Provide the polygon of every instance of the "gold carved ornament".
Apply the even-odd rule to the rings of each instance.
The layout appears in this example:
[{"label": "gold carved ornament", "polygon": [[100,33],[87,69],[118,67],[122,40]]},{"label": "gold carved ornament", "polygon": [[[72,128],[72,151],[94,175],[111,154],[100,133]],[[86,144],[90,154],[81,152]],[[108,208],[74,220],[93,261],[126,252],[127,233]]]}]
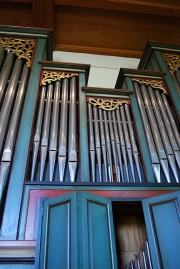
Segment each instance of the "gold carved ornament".
[{"label": "gold carved ornament", "polygon": [[0,46],[1,46],[6,50],[11,52],[17,56],[19,60],[20,59],[25,59],[26,61],[27,66],[30,67],[32,66],[32,58],[36,44],[36,40],[30,39],[20,39],[14,38],[0,37]]},{"label": "gold carved ornament", "polygon": [[47,71],[43,71],[42,76],[41,85],[46,85],[47,83],[50,84],[51,82],[60,81],[61,79],[68,78],[75,76],[79,76],[78,75],[77,73],[71,73],[61,72]]},{"label": "gold carved ornament", "polygon": [[130,103],[126,100],[122,100],[104,99],[99,98],[97,99],[89,98],[88,101],[91,105],[96,106],[97,106],[102,109],[109,111],[112,111],[116,109],[119,109],[119,106],[123,104],[128,104]]},{"label": "gold carved ornament", "polygon": [[171,54],[165,53],[164,56],[164,58],[169,69],[171,75],[173,75],[176,70],[180,67],[180,54]]},{"label": "gold carved ornament", "polygon": [[149,85],[153,88],[156,89],[160,89],[164,92],[162,93],[168,94],[168,92],[166,87],[164,81],[160,80],[153,80],[138,78],[132,78],[132,81],[135,81],[141,84]]}]

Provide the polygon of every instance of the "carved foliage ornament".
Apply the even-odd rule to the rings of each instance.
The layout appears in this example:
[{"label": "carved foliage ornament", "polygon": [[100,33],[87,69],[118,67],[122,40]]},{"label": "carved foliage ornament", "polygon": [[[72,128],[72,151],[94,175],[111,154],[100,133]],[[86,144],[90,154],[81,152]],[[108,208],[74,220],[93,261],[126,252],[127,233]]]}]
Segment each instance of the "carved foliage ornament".
[{"label": "carved foliage ornament", "polygon": [[164,58],[169,69],[171,75],[173,75],[176,70],[180,67],[180,54],[171,54],[165,53],[164,56]]},{"label": "carved foliage ornament", "polygon": [[28,67],[31,67],[32,63],[32,57],[36,44],[36,40],[30,39],[20,39],[14,38],[0,37],[0,46],[16,55],[18,58],[19,59],[25,59]]},{"label": "carved foliage ornament", "polygon": [[141,84],[149,85],[153,88],[156,89],[160,89],[166,94],[168,94],[165,84],[162,80],[153,80],[138,78],[133,78],[132,81],[135,81]]},{"label": "carved foliage ornament", "polygon": [[60,81],[61,79],[68,78],[75,76],[79,76],[78,75],[77,73],[72,73],[60,72],[48,71],[44,71],[42,74],[41,86],[42,85],[46,85],[47,83],[50,84],[51,82]]},{"label": "carved foliage ornament", "polygon": [[92,105],[94,106],[98,106],[99,108],[109,111],[116,110],[114,109],[119,109],[119,106],[125,103],[128,104],[130,103],[126,100],[116,100],[110,99],[112,100],[106,99],[102,99],[98,98],[98,99],[89,98],[88,102]]}]

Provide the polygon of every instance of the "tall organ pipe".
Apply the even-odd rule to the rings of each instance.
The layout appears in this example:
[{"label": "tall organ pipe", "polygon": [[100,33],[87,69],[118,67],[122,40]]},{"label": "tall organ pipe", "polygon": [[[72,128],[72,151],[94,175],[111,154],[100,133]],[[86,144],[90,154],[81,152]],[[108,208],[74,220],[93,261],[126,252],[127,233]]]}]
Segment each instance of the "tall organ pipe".
[{"label": "tall organ pipe", "polygon": [[51,84],[49,85],[48,86],[47,93],[47,97],[45,111],[43,126],[42,136],[41,143],[41,155],[40,172],[40,181],[44,180],[43,179],[44,170],[45,166],[45,162],[47,153],[48,142],[49,138],[50,120],[51,112],[52,101],[53,85]]},{"label": "tall organ pipe", "polygon": [[178,143],[178,144],[180,148],[180,138],[178,130],[174,119],[169,105],[165,94],[163,93],[161,94],[164,104],[165,108],[167,111],[168,116],[172,127],[173,128],[174,134]]},{"label": "tall organ pipe", "polygon": [[128,168],[127,159],[126,151],[125,142],[123,131],[122,126],[120,115],[120,111],[118,110],[116,110],[116,114],[118,126],[119,135],[120,139],[121,146],[123,159],[124,161],[125,169],[128,183],[130,181],[129,176]]},{"label": "tall organ pipe", "polygon": [[153,170],[157,181],[159,183],[161,183],[160,172],[160,165],[159,160],[155,146],[151,130],[148,120],[147,115],[145,110],[143,101],[138,83],[136,82],[134,82],[134,86],[137,98],[139,105],[140,110],[143,123],[146,136],[149,149],[152,163]]},{"label": "tall organ pipe", "polygon": [[124,107],[125,105],[125,109],[128,125],[129,133],[132,147],[133,153],[134,158],[138,174],[139,180],[141,183],[142,181],[140,168],[139,161],[138,155],[139,156],[138,150],[136,142],[133,128],[130,116],[129,105],[125,104]]},{"label": "tall organ pipe", "polygon": [[11,161],[12,153],[13,155],[13,150],[15,142],[16,134],[17,134],[18,124],[20,119],[20,115],[22,108],[24,97],[26,92],[26,88],[28,79],[29,70],[27,66],[25,65],[24,65],[22,73],[18,90],[14,106],[10,123],[6,140],[2,157],[2,161]]},{"label": "tall organ pipe", "polygon": [[106,145],[105,133],[104,126],[103,116],[102,109],[99,108],[98,110],[99,112],[100,130],[101,142],[102,149],[102,153],[104,164],[105,178],[105,182],[108,182],[108,173],[107,164],[108,166],[107,161],[106,146]]},{"label": "tall organ pipe", "polygon": [[42,128],[43,115],[44,109],[45,98],[46,90],[46,86],[42,86],[41,90],[41,94],[39,104],[39,108],[38,113],[36,126],[34,138],[33,152],[32,161],[31,179],[31,182],[34,178],[34,175],[35,169],[37,158],[39,146],[41,134]]},{"label": "tall organ pipe", "polygon": [[52,117],[52,122],[50,134],[49,152],[50,173],[50,181],[52,181],[54,172],[54,169],[56,157],[57,143],[58,126],[59,108],[60,90],[60,83],[58,80],[55,85],[54,94],[53,108]]},{"label": "tall organ pipe", "polygon": [[[0,77],[0,106],[2,103],[4,94],[10,73],[13,67],[13,58],[14,58],[12,53],[10,52],[7,53],[7,54],[1,70]],[[13,70],[15,70],[14,68]]]},{"label": "tall organ pipe", "polygon": [[99,128],[98,115],[97,108],[95,105],[93,108],[94,119],[95,133],[95,137],[96,153],[98,166],[99,174],[100,182],[102,182],[102,173],[101,164],[102,166],[101,157],[101,146],[100,137]]},{"label": "tall organ pipe", "polygon": [[149,97],[145,86],[143,85],[141,85],[141,89],[142,95],[143,96],[146,107],[149,120],[154,138],[155,143],[159,157],[161,165],[165,175],[167,182],[170,183],[170,177],[168,164],[167,157],[163,144],[161,138],[159,131],[158,126],[155,119],[154,113],[151,106]]},{"label": "tall organ pipe", "polygon": [[121,154],[121,150],[119,136],[117,127],[117,123],[115,115],[115,111],[112,111],[113,124],[114,130],[115,140],[116,146],[118,157],[118,164],[120,168],[120,175],[121,181],[124,181],[123,174],[123,168]]},{"label": "tall organ pipe", "polygon": [[180,150],[174,134],[173,129],[168,116],[167,111],[165,108],[162,98],[161,94],[160,94],[159,90],[155,90],[155,93],[158,104],[163,118],[168,135],[174,152],[175,157],[179,167],[180,167]]},{"label": "tall organ pipe", "polygon": [[110,136],[112,148],[112,150],[114,162],[116,173],[117,178],[117,182],[120,182],[121,181],[120,177],[120,173],[117,161],[117,153],[116,149],[115,140],[114,132],[113,128],[111,115],[111,111],[106,112],[108,113],[109,128],[110,132]]},{"label": "tall organ pipe", "polygon": [[0,115],[0,151],[2,151],[2,148],[6,131],[7,126],[9,118],[11,112],[15,94],[16,93],[16,89],[18,84],[18,80],[21,72],[22,65],[22,61],[20,60],[16,60],[11,77],[9,83],[4,100],[1,110]]},{"label": "tall organ pipe", "polygon": [[88,103],[88,114],[89,130],[89,146],[90,156],[91,168],[92,178],[92,182],[95,182],[96,180],[95,175],[96,177],[95,172],[95,149],[94,132],[93,124],[92,113],[92,108],[91,104]]},{"label": "tall organ pipe", "polygon": [[165,149],[169,162],[173,172],[176,182],[179,182],[178,177],[175,160],[172,148],[170,143],[169,138],[167,134],[163,119],[161,115],[160,111],[158,107],[158,103],[157,103],[153,89],[149,86],[148,87],[148,91],[150,98],[154,111],[155,116],[159,127],[160,134],[162,138],[162,139]]},{"label": "tall organ pipe", "polygon": [[161,138],[160,134],[155,118],[154,114],[151,107],[150,100],[148,94],[144,85],[141,85],[142,94],[145,104],[147,111],[148,116],[154,138],[154,139],[159,157],[160,158],[160,162],[166,178],[167,182],[170,183],[170,177],[168,165],[167,157]]},{"label": "tall organ pipe", "polygon": [[123,126],[124,135],[125,139],[125,143],[128,155],[130,165],[132,176],[133,182],[135,182],[135,177],[133,164],[132,153],[132,149],[129,135],[126,122],[125,114],[123,105],[120,106],[120,110]]},{"label": "tall organ pipe", "polygon": [[64,176],[66,160],[67,144],[67,118],[68,100],[68,80],[66,77],[63,81],[62,88],[61,107],[60,121],[59,140],[59,155],[58,159],[59,165],[59,180],[63,182]]},{"label": "tall organ pipe", "polygon": [[74,182],[75,180],[76,173],[77,167],[77,92],[76,81],[76,77],[72,77],[70,83],[70,99],[69,118],[69,132],[68,151],[68,162],[69,166],[70,178],[71,182]]},{"label": "tall organ pipe", "polygon": [[113,175],[112,160],[111,146],[110,142],[110,138],[108,124],[107,117],[107,113],[104,109],[103,112],[103,113],[105,128],[106,143],[107,149],[107,155],[108,169],[109,181],[112,182],[113,182]]}]

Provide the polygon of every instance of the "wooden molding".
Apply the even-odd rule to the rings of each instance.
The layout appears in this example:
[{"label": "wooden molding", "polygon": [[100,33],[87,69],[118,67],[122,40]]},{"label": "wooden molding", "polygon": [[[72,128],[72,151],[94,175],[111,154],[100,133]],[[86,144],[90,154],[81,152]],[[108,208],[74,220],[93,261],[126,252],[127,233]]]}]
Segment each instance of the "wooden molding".
[{"label": "wooden molding", "polygon": [[177,29],[180,22],[180,6],[177,0],[86,0],[53,0],[1,0],[0,21],[0,25],[13,25],[29,27],[52,28],[54,33],[54,48],[55,50],[115,56],[126,57],[140,58],[143,50],[148,40],[153,40],[154,42],[174,44],[179,45],[180,41],[180,34]]},{"label": "wooden molding", "polygon": [[95,8],[113,10],[118,10],[122,11],[135,12],[147,14],[161,15],[162,16],[180,17],[180,7],[179,2],[178,4],[176,0],[167,0],[165,4],[163,0],[153,1],[155,0],[99,0],[98,1],[94,0],[86,0],[88,1],[80,0],[76,1],[72,0],[54,0],[54,4],[57,5],[76,6],[78,7]]},{"label": "wooden molding", "polygon": [[57,51],[64,51],[75,52],[80,53],[78,52],[85,53],[93,54],[104,55],[118,56],[121,57],[140,58],[142,54],[142,51],[127,50],[108,48],[100,47],[82,46],[73,45],[63,44],[58,44],[56,43],[54,47],[54,50]]},{"label": "wooden molding", "polygon": [[36,27],[53,28],[54,24],[53,4],[53,1],[51,0],[32,0],[33,14],[34,26]]}]

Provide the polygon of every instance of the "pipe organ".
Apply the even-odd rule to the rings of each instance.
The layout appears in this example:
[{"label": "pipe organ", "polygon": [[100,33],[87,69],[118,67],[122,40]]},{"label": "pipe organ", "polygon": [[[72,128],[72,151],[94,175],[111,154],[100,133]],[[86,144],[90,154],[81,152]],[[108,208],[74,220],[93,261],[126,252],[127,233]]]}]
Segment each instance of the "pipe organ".
[{"label": "pipe organ", "polygon": [[[88,98],[88,109],[89,143],[89,151],[91,167],[92,182],[135,182],[143,182],[141,172],[142,165],[140,161],[139,151],[137,145],[135,130],[133,126],[131,113],[130,100],[126,99],[116,99],[118,100],[110,99],[100,99]],[[96,170],[96,162],[98,168]]]},{"label": "pipe organ", "polygon": [[68,180],[66,174],[70,178],[70,182],[77,180],[78,154],[77,124],[78,110],[78,93],[77,89],[78,81],[78,74],[74,73],[66,73],[62,72],[58,73],[49,71],[44,71],[42,74],[42,78],[41,85],[39,89],[40,93],[36,122],[33,137],[33,148],[31,172],[31,181],[41,181],[45,180],[50,181],[57,181],[61,182]]},{"label": "pipe organ", "polygon": [[161,269],[178,268],[180,260],[178,244],[180,237],[179,215],[180,211],[180,159],[179,112],[180,97],[179,62],[180,48],[176,46],[147,42],[138,70],[121,68],[114,89],[87,87],[90,65],[52,62],[52,34],[50,30],[10,27],[3,26],[0,33],[0,209],[0,265],[16,268],[16,265],[26,269],[56,268],[95,269],[103,268],[108,269]]},{"label": "pipe organ", "polygon": [[0,146],[1,162],[0,169],[1,191],[0,196],[2,200],[5,191],[7,187],[8,181],[9,172],[12,161],[16,139],[24,101],[26,93],[27,87],[31,66],[33,61],[33,57],[36,47],[36,40],[33,39],[11,38],[1,36],[0,39],[0,44],[1,48],[0,53],[1,60],[0,65],[0,106],[1,104],[0,113]]}]

